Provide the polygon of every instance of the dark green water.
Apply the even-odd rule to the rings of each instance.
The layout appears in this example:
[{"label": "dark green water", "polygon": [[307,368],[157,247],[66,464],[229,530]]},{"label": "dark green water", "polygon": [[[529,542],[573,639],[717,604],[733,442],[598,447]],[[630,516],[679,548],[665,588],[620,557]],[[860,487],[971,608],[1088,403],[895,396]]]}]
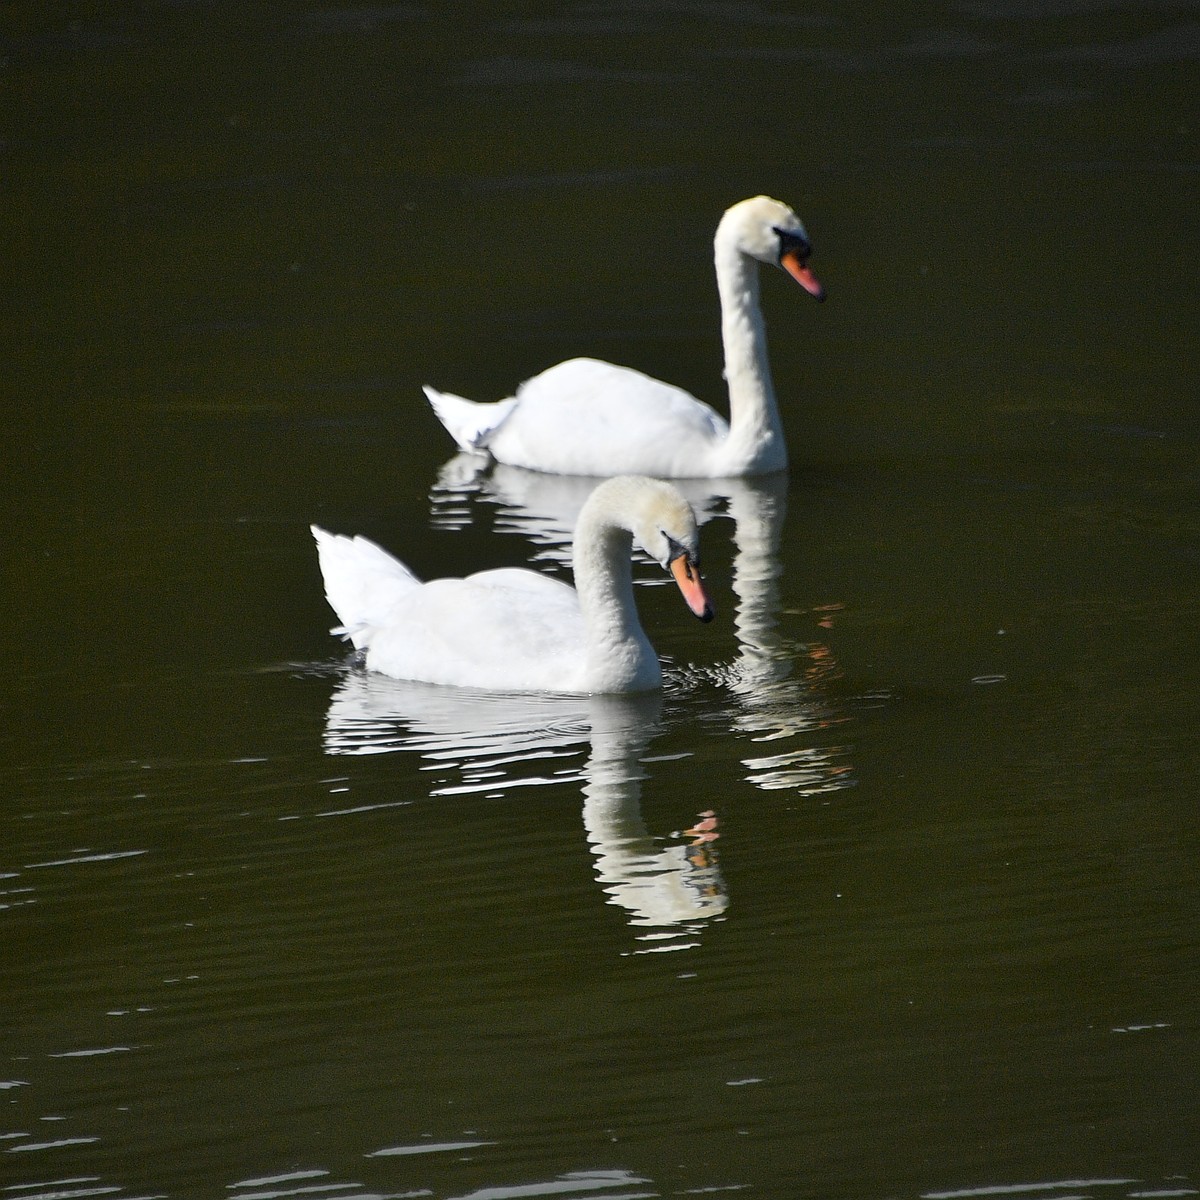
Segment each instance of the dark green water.
[{"label": "dark green water", "polygon": [[[3,310],[5,690],[0,848],[0,1197],[639,1197],[734,1193],[878,1200],[1129,1198],[1200,1193],[1199,1014],[1200,420],[1195,379],[1198,4],[1096,2],[821,6],[664,4],[356,7],[178,2],[0,9],[0,196],[7,302]],[[510,476],[457,480],[421,383],[491,399],[558,358],[587,353],[634,366],[723,404],[710,240],[721,209],[758,191],[789,201],[806,220],[830,302],[818,308],[780,275],[763,280],[773,366],[794,466],[786,480],[698,495],[717,622],[693,624],[662,587],[639,588],[642,617],[669,670],[661,699],[566,702],[463,696],[363,679],[332,639],[307,524],[373,535],[426,576],[529,561],[562,570],[548,527],[574,496]],[[699,847],[680,833],[711,808],[720,837]]]}]

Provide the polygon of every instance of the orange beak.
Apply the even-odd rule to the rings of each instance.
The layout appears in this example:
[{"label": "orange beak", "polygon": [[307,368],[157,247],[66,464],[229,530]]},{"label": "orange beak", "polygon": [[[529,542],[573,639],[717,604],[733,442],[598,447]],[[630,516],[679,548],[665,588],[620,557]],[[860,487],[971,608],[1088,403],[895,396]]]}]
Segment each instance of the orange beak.
[{"label": "orange beak", "polygon": [[790,275],[811,295],[819,301],[823,301],[825,297],[825,290],[807,265],[806,261],[796,251],[789,251],[781,256],[780,264],[786,272]]},{"label": "orange beak", "polygon": [[713,620],[714,610],[711,601],[706,592],[698,569],[686,554],[678,554],[669,564],[670,570],[690,610],[702,621],[707,622]]}]

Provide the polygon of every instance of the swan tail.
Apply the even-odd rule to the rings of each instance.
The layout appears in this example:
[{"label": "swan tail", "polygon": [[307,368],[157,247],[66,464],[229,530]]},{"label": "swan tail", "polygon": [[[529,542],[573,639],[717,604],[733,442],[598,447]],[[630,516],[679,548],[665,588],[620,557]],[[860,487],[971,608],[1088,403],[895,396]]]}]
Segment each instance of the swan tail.
[{"label": "swan tail", "polygon": [[435,414],[462,451],[479,453],[486,450],[489,439],[509,415],[518,402],[513,398],[487,403],[475,402],[425,386],[423,390]]},{"label": "swan tail", "polygon": [[313,524],[311,530],[316,543],[327,599],[340,622],[330,632],[349,640],[358,650],[369,644],[373,630],[386,621],[396,602],[421,583],[407,567],[371,540],[361,536],[351,537],[335,535]]}]

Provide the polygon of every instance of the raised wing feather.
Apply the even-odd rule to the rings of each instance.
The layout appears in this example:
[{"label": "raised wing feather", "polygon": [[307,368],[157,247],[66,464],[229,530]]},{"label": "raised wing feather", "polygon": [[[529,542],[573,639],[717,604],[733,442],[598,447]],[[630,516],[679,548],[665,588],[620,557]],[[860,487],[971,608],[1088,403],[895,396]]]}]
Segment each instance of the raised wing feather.
[{"label": "raised wing feather", "polygon": [[366,537],[335,535],[313,524],[311,530],[316,543],[328,601],[342,624],[333,631],[348,636],[357,649],[367,644],[371,628],[386,623],[397,604],[420,586],[420,582],[404,564]]}]

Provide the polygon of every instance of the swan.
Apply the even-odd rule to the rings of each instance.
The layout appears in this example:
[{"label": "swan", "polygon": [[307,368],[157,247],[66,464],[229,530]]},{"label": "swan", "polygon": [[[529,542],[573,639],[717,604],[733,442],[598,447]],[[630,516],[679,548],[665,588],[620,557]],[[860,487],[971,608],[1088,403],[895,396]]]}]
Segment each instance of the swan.
[{"label": "swan", "polygon": [[550,473],[597,476],[632,473],[671,478],[723,477],[764,474],[785,469],[787,453],[769,367],[765,331],[759,300],[758,262],[780,266],[817,300],[824,300],[824,290],[806,263],[813,250],[803,225],[790,206],[760,195],[735,204],[725,212],[717,228],[714,243],[730,421],[683,390],[627,368],[585,357],[565,361],[520,384],[514,397],[490,403],[477,403],[426,386],[423,390],[434,411],[462,451],[487,452],[498,462]]},{"label": "swan", "polygon": [[409,569],[368,538],[338,536],[312,525],[327,598],[341,624],[334,630],[365,651],[366,668],[397,678],[473,688],[582,694],[645,691],[661,685],[660,663],[640,624],[634,602],[631,561],[633,539],[673,575],[692,613],[706,622],[714,613],[699,572],[697,523],[689,504],[672,484],[644,477],[620,476],[598,485],[581,511],[574,538],[574,587],[532,570],[507,568],[480,572],[462,579],[439,579],[422,583]]}]

